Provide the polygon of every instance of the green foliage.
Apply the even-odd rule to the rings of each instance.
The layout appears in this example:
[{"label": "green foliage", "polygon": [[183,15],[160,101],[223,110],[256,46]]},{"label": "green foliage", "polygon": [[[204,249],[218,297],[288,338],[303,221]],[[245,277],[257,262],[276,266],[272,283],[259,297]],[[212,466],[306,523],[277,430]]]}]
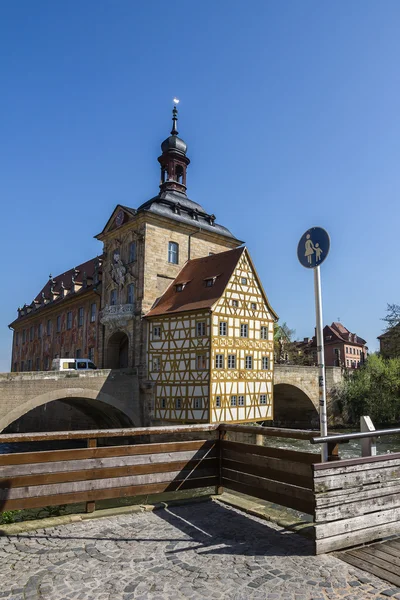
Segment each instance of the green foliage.
[{"label": "green foliage", "polygon": [[67,505],[59,505],[57,506],[47,506],[42,509],[38,512],[38,518],[42,518],[59,516],[64,515],[67,509]]},{"label": "green foliage", "polygon": [[387,315],[382,319],[386,324],[385,332],[383,337],[381,340],[381,353],[384,358],[391,358],[400,357],[400,305],[394,304],[387,304]]},{"label": "green foliage", "polygon": [[5,511],[1,513],[0,514],[0,524],[9,524],[14,522],[15,520],[15,516],[21,511],[17,510],[11,510],[9,511]]},{"label": "green foliage", "polygon": [[344,381],[337,393],[337,400],[342,409],[343,415],[347,421],[357,424],[361,415],[369,415],[375,424],[390,424],[398,421],[400,417],[400,358],[386,359],[377,355],[371,355],[363,367],[345,374]]}]

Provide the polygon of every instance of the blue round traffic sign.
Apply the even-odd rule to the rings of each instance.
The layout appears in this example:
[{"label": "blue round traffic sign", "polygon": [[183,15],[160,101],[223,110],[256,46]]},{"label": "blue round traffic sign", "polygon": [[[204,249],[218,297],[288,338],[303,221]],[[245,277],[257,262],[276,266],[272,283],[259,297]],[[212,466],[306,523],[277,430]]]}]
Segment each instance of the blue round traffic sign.
[{"label": "blue round traffic sign", "polygon": [[328,233],[323,228],[315,227],[306,231],[300,239],[297,250],[298,259],[303,266],[307,268],[316,268],[325,260],[329,252],[330,246],[330,239]]}]

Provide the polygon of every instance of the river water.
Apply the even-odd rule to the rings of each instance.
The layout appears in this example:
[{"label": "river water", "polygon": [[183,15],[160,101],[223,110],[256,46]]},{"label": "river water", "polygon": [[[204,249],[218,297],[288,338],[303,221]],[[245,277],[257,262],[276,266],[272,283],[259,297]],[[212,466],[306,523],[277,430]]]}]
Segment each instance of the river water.
[{"label": "river water", "polygon": [[[308,441],[304,440],[296,440],[270,437],[272,438],[265,438],[264,445],[269,446],[293,450],[294,449],[309,452],[320,452],[321,444],[312,444]],[[377,454],[380,455],[389,453],[400,452],[400,434],[377,437],[376,444]],[[339,446],[339,456],[342,458],[356,458],[361,457],[361,440],[351,440],[347,443],[341,443]],[[353,433],[349,430],[334,430],[337,434],[341,433],[346,434]],[[320,435],[316,430],[316,437]]]}]

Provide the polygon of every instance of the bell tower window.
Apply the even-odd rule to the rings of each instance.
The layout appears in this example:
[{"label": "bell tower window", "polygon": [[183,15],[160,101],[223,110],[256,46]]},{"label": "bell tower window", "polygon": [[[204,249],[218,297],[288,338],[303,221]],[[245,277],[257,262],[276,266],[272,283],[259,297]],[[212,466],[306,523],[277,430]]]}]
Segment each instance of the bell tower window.
[{"label": "bell tower window", "polygon": [[175,169],[175,173],[176,181],[181,184],[183,183],[183,168],[181,165],[177,165]]}]

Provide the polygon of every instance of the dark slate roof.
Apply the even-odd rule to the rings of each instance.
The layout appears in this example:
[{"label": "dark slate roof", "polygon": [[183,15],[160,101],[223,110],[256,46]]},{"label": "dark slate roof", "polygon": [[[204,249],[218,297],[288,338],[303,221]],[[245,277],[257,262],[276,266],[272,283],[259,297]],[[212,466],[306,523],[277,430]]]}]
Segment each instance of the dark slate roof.
[{"label": "dark slate roof", "polygon": [[[104,257],[100,256],[89,260],[53,278],[48,280],[44,286],[34,299],[30,305],[25,305],[25,309],[32,309],[25,314],[21,314],[17,319],[10,324],[10,327],[21,321],[25,317],[31,317],[41,309],[48,308],[78,295],[81,295],[89,291],[94,289],[95,264]],[[64,297],[61,296],[62,286],[63,284],[67,290],[71,290],[73,276],[76,283],[82,284],[81,288],[75,292],[69,293]],[[51,288],[53,288],[53,292],[60,295],[57,298],[45,304],[44,299],[50,300],[51,296]],[[100,277],[102,273],[101,262],[98,271]],[[85,277],[86,275],[86,287],[83,286]]]},{"label": "dark slate roof", "polygon": [[137,209],[137,212],[149,212],[183,223],[198,227],[204,230],[230,238],[239,244],[244,243],[239,240],[225,227],[219,224],[215,223],[215,216],[208,214],[201,205],[191,200],[183,193],[173,190],[169,190],[163,192],[144,203]]},{"label": "dark slate roof", "polygon": [[[176,278],[170,285],[151,310],[145,316],[151,317],[201,309],[210,309],[217,300],[221,297],[238,262],[246,248],[242,247],[205,257],[191,260],[186,263]],[[205,280],[215,278],[214,285],[206,287]],[[180,283],[185,284],[183,290],[178,292],[175,287]]]}]

